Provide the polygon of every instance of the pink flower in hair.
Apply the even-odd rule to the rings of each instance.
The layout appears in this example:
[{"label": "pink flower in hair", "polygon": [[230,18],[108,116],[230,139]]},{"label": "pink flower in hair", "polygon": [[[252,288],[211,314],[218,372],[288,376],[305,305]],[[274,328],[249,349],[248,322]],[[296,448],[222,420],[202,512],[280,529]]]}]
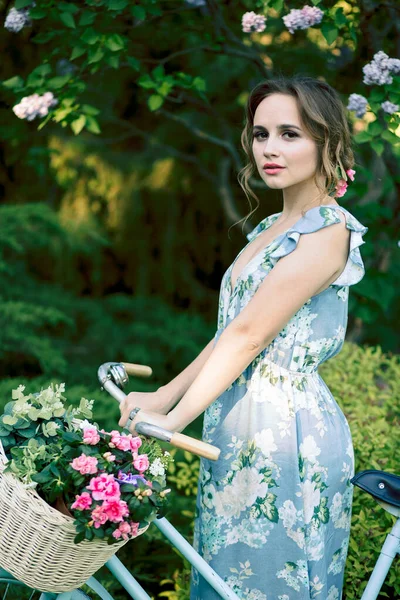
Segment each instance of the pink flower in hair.
[{"label": "pink flower in hair", "polygon": [[354,176],[356,172],[356,171],[352,169],[348,169],[346,172],[346,173],[352,182],[353,180],[354,182]]},{"label": "pink flower in hair", "polygon": [[336,192],[335,197],[339,198],[343,196],[346,193],[348,184],[347,183],[344,179],[340,179],[337,184],[336,187]]}]

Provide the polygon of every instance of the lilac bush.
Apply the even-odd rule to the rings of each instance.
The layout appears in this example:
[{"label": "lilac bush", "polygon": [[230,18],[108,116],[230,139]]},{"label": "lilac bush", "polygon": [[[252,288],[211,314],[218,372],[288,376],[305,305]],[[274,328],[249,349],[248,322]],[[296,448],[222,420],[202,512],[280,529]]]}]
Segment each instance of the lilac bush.
[{"label": "lilac bush", "polygon": [[356,117],[361,118],[365,115],[367,109],[368,101],[364,96],[354,93],[349,96],[349,101],[347,107],[348,111],[355,111]]}]

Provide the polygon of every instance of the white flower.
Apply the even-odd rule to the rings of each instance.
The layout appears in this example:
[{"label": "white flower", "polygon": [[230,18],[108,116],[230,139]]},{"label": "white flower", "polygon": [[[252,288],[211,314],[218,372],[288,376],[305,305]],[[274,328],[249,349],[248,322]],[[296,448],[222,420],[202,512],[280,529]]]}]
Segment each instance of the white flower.
[{"label": "white flower", "polygon": [[301,492],[297,492],[296,495],[303,498],[304,512],[304,520],[306,524],[310,523],[314,512],[314,508],[319,506],[320,500],[320,490],[315,487],[315,482],[309,481],[311,480],[307,480],[299,484],[301,487]]},{"label": "white flower", "polygon": [[150,473],[154,476],[161,476],[165,475],[165,469],[162,463],[160,458],[156,458],[150,466],[149,469]]},{"label": "white flower", "polygon": [[303,441],[300,445],[300,452],[303,458],[306,458],[309,462],[313,463],[317,462],[316,457],[320,454],[321,450],[317,445],[313,436],[309,434]]},{"label": "white flower", "polygon": [[285,529],[292,529],[295,524],[297,520],[297,512],[296,508],[294,504],[291,500],[286,500],[283,505],[283,506],[279,508],[278,513],[279,511],[279,518],[283,521],[283,525]]},{"label": "white flower", "polygon": [[255,434],[254,439],[256,444],[260,449],[263,454],[268,457],[273,452],[277,450],[277,446],[274,442],[274,437],[272,429],[263,429],[262,431]]}]

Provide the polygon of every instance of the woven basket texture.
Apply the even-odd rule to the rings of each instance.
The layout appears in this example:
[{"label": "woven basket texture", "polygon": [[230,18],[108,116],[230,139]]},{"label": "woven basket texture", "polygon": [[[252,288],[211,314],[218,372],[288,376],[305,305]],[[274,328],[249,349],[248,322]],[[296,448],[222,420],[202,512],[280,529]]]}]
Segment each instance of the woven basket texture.
[{"label": "woven basket texture", "polygon": [[[124,540],[111,545],[101,539],[85,540],[78,544],[73,544],[76,533],[72,518],[64,515],[50,506],[32,489],[25,488],[21,482],[10,473],[0,472],[0,566],[26,585],[44,592],[52,592],[59,593],[72,590],[80,586],[112,557],[128,541]],[[147,526],[138,531],[139,536],[149,527]]]}]

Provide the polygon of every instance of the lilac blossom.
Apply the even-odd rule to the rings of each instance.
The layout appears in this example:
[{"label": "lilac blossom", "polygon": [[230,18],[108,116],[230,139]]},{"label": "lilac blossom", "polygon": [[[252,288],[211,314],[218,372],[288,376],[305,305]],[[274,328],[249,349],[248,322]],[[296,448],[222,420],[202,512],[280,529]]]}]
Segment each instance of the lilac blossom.
[{"label": "lilac blossom", "polygon": [[17,33],[27,26],[31,25],[31,21],[29,17],[29,9],[24,9],[18,10],[15,8],[11,8],[7,15],[4,23],[4,27],[10,32]]},{"label": "lilac blossom", "polygon": [[54,106],[58,101],[54,97],[53,92],[47,92],[41,96],[36,93],[30,96],[23,97],[19,104],[18,104],[13,107],[13,111],[18,118],[30,121],[38,117],[43,117],[47,115],[50,107]]},{"label": "lilac blossom", "polygon": [[371,62],[367,64],[363,67],[364,78],[363,83],[367,85],[375,84],[380,85],[390,84],[394,81],[391,73],[400,73],[400,59],[391,59],[387,54],[382,51],[380,51],[375,54]]},{"label": "lilac blossom", "polygon": [[389,101],[386,101],[381,104],[381,107],[384,111],[385,112],[389,114],[393,114],[400,111],[400,106]]},{"label": "lilac blossom", "polygon": [[368,100],[364,96],[354,93],[349,96],[349,101],[347,107],[348,111],[355,111],[356,117],[361,118],[365,115],[368,103]]},{"label": "lilac blossom", "polygon": [[264,32],[266,25],[266,17],[262,15],[258,15],[252,11],[251,12],[247,12],[243,14],[242,19],[242,30],[247,33],[256,32]]},{"label": "lilac blossom", "polygon": [[285,25],[288,29],[292,35],[296,29],[306,29],[320,23],[322,20],[324,14],[322,10],[317,7],[313,7],[306,5],[301,9],[292,9],[288,14],[283,17],[283,21]]}]

